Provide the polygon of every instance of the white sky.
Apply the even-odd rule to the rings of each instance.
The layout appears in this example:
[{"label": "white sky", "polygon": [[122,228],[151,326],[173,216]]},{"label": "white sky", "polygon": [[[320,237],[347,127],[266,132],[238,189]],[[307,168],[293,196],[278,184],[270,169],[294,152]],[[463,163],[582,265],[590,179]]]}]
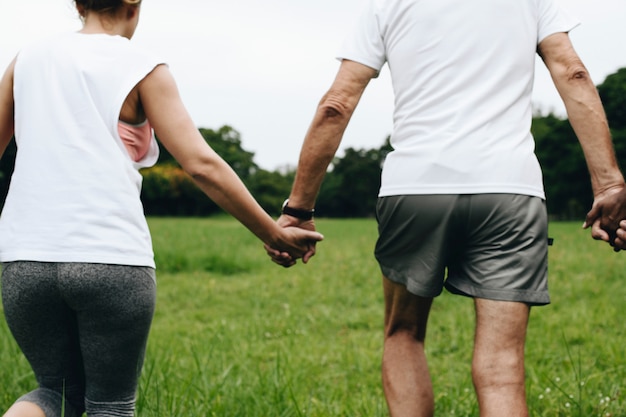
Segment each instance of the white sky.
[{"label": "white sky", "polygon": [[[176,77],[183,99],[197,126],[216,129],[227,123],[241,132],[243,148],[255,153],[255,163],[268,170],[296,164],[301,143],[319,100],[331,83],[339,65],[334,56],[347,28],[364,0],[322,0],[308,1],[286,0],[144,0],[140,24],[133,40],[162,56]],[[560,0],[563,5],[583,23],[570,34],[575,46],[597,84],[626,64],[626,0]],[[81,25],[70,0],[0,0],[0,67],[4,68],[24,44],[52,33],[79,29]],[[370,84],[344,137],[342,148],[378,148],[391,132],[393,97],[387,69]],[[537,108],[563,115],[563,107],[543,65],[538,62],[534,98]]]}]

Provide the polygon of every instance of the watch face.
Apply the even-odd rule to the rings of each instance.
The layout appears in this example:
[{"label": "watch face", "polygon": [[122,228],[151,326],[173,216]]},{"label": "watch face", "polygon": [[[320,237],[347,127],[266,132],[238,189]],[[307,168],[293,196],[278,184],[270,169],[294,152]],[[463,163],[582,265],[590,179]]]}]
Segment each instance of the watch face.
[{"label": "watch face", "polygon": [[282,208],[284,209],[287,205],[289,201],[289,199],[285,199],[281,207]]}]

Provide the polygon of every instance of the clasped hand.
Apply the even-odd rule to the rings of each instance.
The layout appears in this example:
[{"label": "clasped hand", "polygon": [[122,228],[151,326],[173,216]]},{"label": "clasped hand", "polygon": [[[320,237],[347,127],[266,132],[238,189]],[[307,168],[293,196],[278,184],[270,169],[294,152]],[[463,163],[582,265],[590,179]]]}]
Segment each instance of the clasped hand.
[{"label": "clasped hand", "polygon": [[587,228],[591,227],[591,235],[593,239],[605,241],[610,244],[616,252],[626,249],[626,188],[622,186],[609,189],[601,193],[595,197],[592,208],[588,213],[583,227]]},{"label": "clasped hand", "polygon": [[323,236],[315,231],[315,225],[313,220],[302,221],[291,217],[283,215],[277,220],[277,224],[282,227],[298,236],[300,246],[296,248],[285,250],[285,248],[273,246],[266,243],[264,247],[268,255],[273,262],[286,268],[290,267],[296,264],[298,259],[302,259],[302,263],[306,263],[316,254],[316,243],[323,240]]}]

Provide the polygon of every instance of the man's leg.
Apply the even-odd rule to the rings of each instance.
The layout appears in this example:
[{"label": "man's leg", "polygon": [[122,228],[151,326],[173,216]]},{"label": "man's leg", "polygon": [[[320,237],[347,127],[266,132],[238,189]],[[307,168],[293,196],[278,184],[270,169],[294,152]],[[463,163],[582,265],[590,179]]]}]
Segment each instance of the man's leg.
[{"label": "man's leg", "polygon": [[424,349],[427,321],[433,299],[419,297],[408,292],[405,286],[393,282],[383,277],[383,283],[385,303],[385,335],[382,368],[383,386],[391,417],[429,417],[434,415],[434,397]]},{"label": "man's leg", "polygon": [[475,299],[476,317],[476,327],[474,353],[472,367],[473,380],[477,395],[481,417],[501,416],[514,417],[528,417],[525,388],[524,347],[530,307],[523,303]]}]

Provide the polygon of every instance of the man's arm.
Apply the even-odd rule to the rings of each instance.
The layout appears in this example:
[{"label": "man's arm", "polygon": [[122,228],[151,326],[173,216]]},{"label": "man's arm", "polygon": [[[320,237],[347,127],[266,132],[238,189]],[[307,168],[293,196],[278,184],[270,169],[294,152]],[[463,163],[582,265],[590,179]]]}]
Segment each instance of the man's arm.
[{"label": "man's arm", "polygon": [[626,206],[620,202],[625,199],[619,195],[625,193],[624,180],[617,163],[608,124],[598,92],[581,60],[575,51],[566,33],[557,33],[548,37],[540,43],[538,51],[549,71],[556,87],[565,105],[569,120],[580,143],[589,169],[594,197],[594,203],[585,223],[585,227],[592,226],[592,237],[612,243],[620,220],[626,218]]},{"label": "man's arm", "polygon": [[13,85],[13,79],[15,60],[13,60],[0,80],[0,157],[2,156],[14,133],[14,108]]},{"label": "man's arm", "polygon": [[353,61],[344,60],[332,85],[319,104],[302,146],[296,175],[289,200],[289,206],[304,209],[314,209],[315,201],[327,169],[335,154],[342,139],[344,132],[361,97],[370,80],[377,75],[378,71]]},{"label": "man's arm", "polygon": [[[315,115],[305,137],[300,153],[298,166],[288,205],[293,208],[307,210],[313,209],[321,185],[329,165],[333,159],[341,141],[346,128],[366,87],[371,79],[377,76],[378,71],[356,62],[348,60],[343,60],[333,83],[318,105]],[[284,213],[277,221],[283,227],[294,226],[310,230],[315,230],[314,220],[302,220]],[[266,251],[273,261],[284,266],[291,266],[293,260],[271,247],[266,245]],[[315,253],[315,247],[302,257],[305,264]]]}]

